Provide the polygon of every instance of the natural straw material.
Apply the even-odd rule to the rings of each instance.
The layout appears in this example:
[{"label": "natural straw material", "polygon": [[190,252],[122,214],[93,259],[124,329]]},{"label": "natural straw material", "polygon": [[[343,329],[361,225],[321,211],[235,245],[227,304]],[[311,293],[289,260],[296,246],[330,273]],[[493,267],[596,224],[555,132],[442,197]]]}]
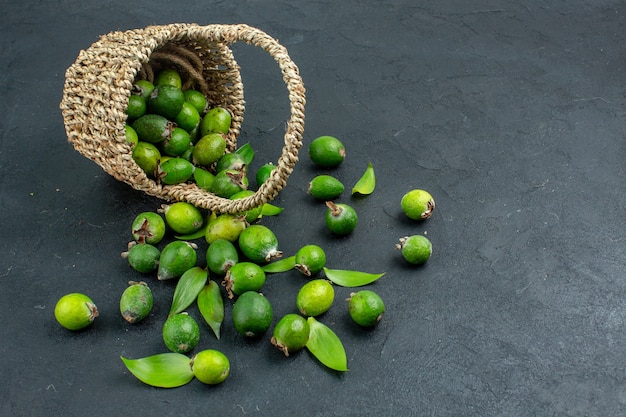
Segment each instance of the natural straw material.
[{"label": "natural straw material", "polygon": [[[186,201],[200,207],[223,213],[237,213],[259,206],[272,200],[284,186],[298,159],[298,152],[302,145],[304,122],[305,90],[297,67],[291,60],[286,49],[263,31],[246,25],[221,25],[171,24],[121,32],[113,32],[103,36],[86,50],[80,52],[75,63],[67,69],[61,108],[69,141],[78,152],[97,163],[105,172],[137,189],[169,201]],[[238,65],[229,46],[236,42],[243,42],[261,48],[274,58],[280,68],[288,93],[291,113],[287,123],[282,152],[269,179],[251,196],[236,200],[225,199],[203,190],[193,183],[163,185],[148,177],[132,158],[132,146],[126,142],[125,127],[127,117],[125,112],[133,84],[138,75],[145,76],[165,61],[172,64],[191,79],[193,87],[204,92],[211,107],[222,106],[232,113],[232,124],[227,137],[228,151],[235,151],[244,111],[243,87]],[[202,79],[194,78],[194,71],[184,71],[189,67],[201,70]]]}]

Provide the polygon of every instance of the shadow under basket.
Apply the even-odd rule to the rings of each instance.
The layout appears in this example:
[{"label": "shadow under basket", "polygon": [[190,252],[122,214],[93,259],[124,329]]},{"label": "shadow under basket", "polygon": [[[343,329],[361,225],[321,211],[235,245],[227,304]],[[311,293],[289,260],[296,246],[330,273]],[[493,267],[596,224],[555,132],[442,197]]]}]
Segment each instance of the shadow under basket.
[{"label": "shadow under basket", "polygon": [[[80,51],[76,61],[66,71],[61,108],[68,140],[79,153],[97,163],[105,172],[136,189],[168,201],[186,201],[196,206],[220,213],[239,213],[272,201],[283,188],[297,161],[304,127],[305,90],[297,67],[291,60],[285,47],[261,30],[245,25],[224,25],[170,24],[120,32],[112,32],[103,36],[86,50]],[[218,106],[228,109],[232,116],[231,126],[226,138],[228,153],[236,149],[245,107],[242,83],[238,65],[229,46],[236,42],[243,42],[261,48],[274,58],[282,73],[289,97],[290,113],[284,137],[284,146],[270,177],[250,196],[235,200],[219,197],[191,183],[164,185],[149,177],[135,162],[132,156],[132,145],[127,142],[125,127],[127,119],[126,110],[133,85],[138,76],[145,76],[162,65],[175,66],[188,83],[186,87],[202,91],[207,98],[209,108]]]}]

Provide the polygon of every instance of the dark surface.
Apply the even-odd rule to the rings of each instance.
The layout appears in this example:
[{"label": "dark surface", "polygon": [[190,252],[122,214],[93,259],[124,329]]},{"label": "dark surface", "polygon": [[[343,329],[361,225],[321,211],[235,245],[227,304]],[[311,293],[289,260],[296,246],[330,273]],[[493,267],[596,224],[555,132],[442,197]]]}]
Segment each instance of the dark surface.
[{"label": "dark surface", "polygon": [[[0,175],[1,179],[0,274],[0,416],[142,416],[252,415],[361,416],[621,416],[626,408],[626,295],[625,78],[626,11],[623,1],[411,1],[367,2],[357,1],[221,2],[32,1],[4,2],[0,19]],[[330,238],[322,223],[323,207],[305,194],[307,182],[318,172],[302,150],[301,160],[275,203],[287,209],[279,217],[262,220],[278,234],[283,251],[290,254],[306,243],[318,243],[327,250],[329,267],[388,273],[372,287],[386,302],[387,314],[376,330],[363,332],[350,322],[343,300],[351,290],[337,287],[337,302],[321,320],[335,330],[346,347],[350,371],[341,375],[327,370],[305,351],[286,359],[263,338],[257,342],[243,341],[226,321],[219,342],[204,328],[199,348],[217,348],[228,354],[233,367],[229,380],[213,388],[195,381],[176,390],[146,387],[125,370],[119,355],[136,358],[166,351],[159,335],[175,283],[148,279],[158,300],[152,314],[142,325],[127,325],[120,317],[117,304],[128,280],[139,278],[119,256],[128,241],[130,223],[138,212],[157,209],[161,203],[116,181],[68,145],[59,108],[65,69],[103,33],[172,22],[248,23],[279,39],[299,67],[307,89],[305,148],[314,137],[328,133],[343,139],[349,153],[343,166],[332,172],[350,188],[371,160],[379,178],[375,193],[365,198],[340,197],[359,211],[358,231],[346,239]],[[235,46],[235,56],[242,67],[247,106],[241,143],[252,142],[262,163],[276,159],[288,110],[285,91],[276,66],[266,55],[247,46]],[[61,295],[76,291],[90,294],[102,313],[92,328],[74,334],[54,322],[53,307]],[[270,277],[263,292],[273,301],[276,316],[293,311],[296,291],[306,280],[295,272]],[[400,213],[399,198],[412,187],[428,189],[438,202],[434,217],[423,223],[410,222]],[[424,268],[407,267],[393,246],[402,235],[427,232],[435,252]]]}]

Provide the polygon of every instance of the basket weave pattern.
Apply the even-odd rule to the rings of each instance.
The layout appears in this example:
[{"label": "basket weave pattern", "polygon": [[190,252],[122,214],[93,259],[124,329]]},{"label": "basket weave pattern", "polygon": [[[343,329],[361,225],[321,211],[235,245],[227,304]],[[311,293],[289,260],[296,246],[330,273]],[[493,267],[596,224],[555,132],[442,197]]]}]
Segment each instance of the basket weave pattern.
[{"label": "basket weave pattern", "polygon": [[[139,190],[168,201],[186,201],[200,207],[223,213],[238,213],[272,201],[283,188],[297,161],[304,127],[305,90],[297,67],[291,60],[285,48],[264,32],[246,25],[220,25],[172,24],[119,32],[112,32],[103,36],[86,50],[80,52],[75,63],[66,70],[61,108],[68,140],[79,153],[97,163],[105,172]],[[196,54],[202,66],[202,79],[192,80],[194,87],[206,95],[210,107],[220,106],[230,110],[232,117],[232,124],[226,140],[229,152],[235,150],[245,108],[242,83],[238,66],[229,46],[236,42],[243,42],[263,49],[274,58],[280,68],[288,91],[291,113],[287,123],[282,152],[269,179],[251,196],[236,200],[225,199],[203,190],[193,183],[163,185],[148,177],[132,158],[132,146],[126,142],[125,127],[127,117],[125,112],[135,79],[148,63],[158,65],[161,50],[175,51],[179,47]]]}]

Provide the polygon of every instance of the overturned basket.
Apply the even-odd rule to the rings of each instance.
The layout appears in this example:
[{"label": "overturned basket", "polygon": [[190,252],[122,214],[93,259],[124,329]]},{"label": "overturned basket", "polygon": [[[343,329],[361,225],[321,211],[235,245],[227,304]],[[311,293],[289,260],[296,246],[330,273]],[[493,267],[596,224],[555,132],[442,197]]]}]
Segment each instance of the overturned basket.
[{"label": "overturned basket", "polygon": [[[305,90],[297,67],[291,60],[285,48],[264,32],[246,25],[221,25],[171,24],[108,34],[80,53],[75,63],[67,69],[61,108],[68,140],[78,152],[97,163],[106,173],[142,192],[170,201],[186,201],[196,206],[222,213],[237,213],[259,206],[274,199],[283,188],[297,161],[304,127]],[[284,146],[270,178],[253,194],[242,199],[232,200],[216,196],[191,183],[164,185],[148,177],[132,158],[132,145],[127,143],[125,134],[126,110],[133,83],[139,74],[144,73],[165,57],[176,65],[180,57],[181,64],[176,66],[183,72],[188,65],[196,63],[201,77],[189,77],[193,87],[205,93],[210,107],[224,107],[232,113],[232,124],[226,139],[229,152],[235,150],[244,112],[243,86],[238,66],[229,45],[236,42],[243,42],[262,48],[278,63],[288,90],[291,112],[284,137]]]}]

